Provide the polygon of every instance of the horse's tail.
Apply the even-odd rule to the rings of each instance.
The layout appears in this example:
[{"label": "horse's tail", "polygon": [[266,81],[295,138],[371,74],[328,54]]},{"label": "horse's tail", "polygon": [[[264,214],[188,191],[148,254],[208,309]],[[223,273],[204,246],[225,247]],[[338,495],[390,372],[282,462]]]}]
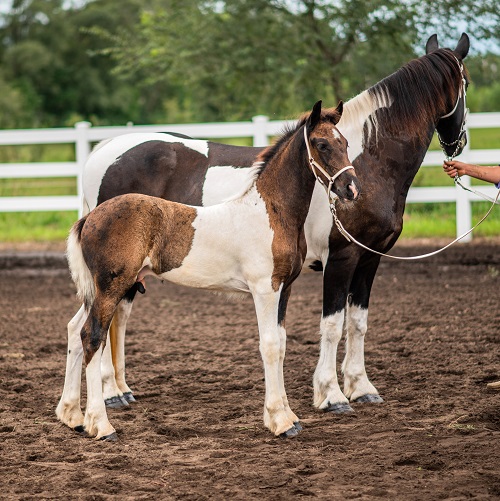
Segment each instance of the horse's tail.
[{"label": "horse's tail", "polygon": [[95,296],[95,285],[90,271],[85,261],[80,243],[82,230],[88,216],[84,216],[72,226],[67,241],[67,247],[66,254],[72,278],[77,288],[77,296],[84,304],[86,310],[88,311],[93,303]]}]

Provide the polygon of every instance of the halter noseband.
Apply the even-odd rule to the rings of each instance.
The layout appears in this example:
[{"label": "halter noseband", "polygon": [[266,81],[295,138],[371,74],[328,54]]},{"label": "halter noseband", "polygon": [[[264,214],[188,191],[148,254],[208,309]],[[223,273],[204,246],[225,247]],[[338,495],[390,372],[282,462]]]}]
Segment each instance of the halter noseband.
[{"label": "halter noseband", "polygon": [[[450,160],[456,157],[460,149],[465,146],[464,141],[465,135],[466,133],[465,126],[467,118],[468,109],[466,107],[466,80],[464,75],[462,63],[454,56],[460,70],[462,83],[460,87],[455,105],[451,111],[445,115],[441,116],[440,120],[447,118],[453,115],[458,107],[462,94],[464,101],[464,112],[460,132],[457,139],[450,143],[443,141],[438,131],[437,134],[440,145],[448,160]],[[445,150],[445,146],[457,146],[451,156],[448,156]]]},{"label": "halter noseband", "polygon": [[[306,126],[304,126],[304,140],[306,145],[308,157],[309,165],[313,173],[317,180],[326,190],[328,195],[331,203],[337,196],[331,190],[336,179],[345,171],[351,169],[355,168],[351,165],[345,166],[333,175],[331,177],[322,166],[315,161],[312,155],[307,134]],[[326,186],[324,182],[318,174],[318,170],[328,181],[328,186]]]}]

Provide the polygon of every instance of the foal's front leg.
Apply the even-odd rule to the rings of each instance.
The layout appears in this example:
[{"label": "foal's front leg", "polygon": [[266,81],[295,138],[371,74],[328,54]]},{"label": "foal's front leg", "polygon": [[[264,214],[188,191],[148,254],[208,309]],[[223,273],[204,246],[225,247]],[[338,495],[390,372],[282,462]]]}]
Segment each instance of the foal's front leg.
[{"label": "foal's front leg", "polygon": [[283,363],[286,346],[286,334],[283,326],[278,325],[278,313],[281,291],[276,292],[258,293],[253,294],[257,316],[260,341],[259,346],[264,365],[266,391],[265,395],[264,416],[264,424],[277,436],[289,437],[297,434],[299,428],[295,425],[299,420],[289,407],[284,386],[283,375]]}]

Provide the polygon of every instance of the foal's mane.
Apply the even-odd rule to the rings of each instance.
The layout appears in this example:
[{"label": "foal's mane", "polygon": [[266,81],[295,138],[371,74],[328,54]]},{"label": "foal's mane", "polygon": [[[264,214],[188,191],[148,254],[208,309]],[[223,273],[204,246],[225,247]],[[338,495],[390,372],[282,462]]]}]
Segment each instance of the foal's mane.
[{"label": "foal's mane", "polygon": [[[360,109],[371,104],[367,100],[377,103],[377,107],[391,107],[391,113],[390,120],[384,121],[384,128],[396,134],[402,130],[422,141],[427,138],[428,130],[423,124],[435,124],[444,110],[450,111],[452,106],[451,102],[456,100],[461,78],[459,66],[456,58],[450,49],[439,49],[411,61],[367,90],[346,103],[344,120],[355,119]],[[369,129],[373,126],[377,127],[377,119],[372,117],[373,124],[368,124]],[[468,82],[469,76],[464,67],[464,75]]]},{"label": "foal's mane", "polygon": [[[264,169],[269,160],[275,156],[282,148],[305,124],[311,113],[310,111],[300,117],[296,123],[289,123],[285,125],[279,138],[274,143],[263,150],[257,157],[256,163],[262,163],[262,170]],[[321,110],[321,122],[329,122],[333,125],[337,124],[340,118],[338,112],[333,108],[330,108]]]}]

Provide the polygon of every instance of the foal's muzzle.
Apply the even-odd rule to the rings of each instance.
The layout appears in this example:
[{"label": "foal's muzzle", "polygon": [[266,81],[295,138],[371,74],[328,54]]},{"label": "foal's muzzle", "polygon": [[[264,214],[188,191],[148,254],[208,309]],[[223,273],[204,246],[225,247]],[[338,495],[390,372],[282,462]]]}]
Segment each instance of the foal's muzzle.
[{"label": "foal's muzzle", "polygon": [[350,174],[346,174],[336,179],[332,187],[332,191],[341,199],[353,201],[357,199],[360,193],[360,184],[358,178]]}]

